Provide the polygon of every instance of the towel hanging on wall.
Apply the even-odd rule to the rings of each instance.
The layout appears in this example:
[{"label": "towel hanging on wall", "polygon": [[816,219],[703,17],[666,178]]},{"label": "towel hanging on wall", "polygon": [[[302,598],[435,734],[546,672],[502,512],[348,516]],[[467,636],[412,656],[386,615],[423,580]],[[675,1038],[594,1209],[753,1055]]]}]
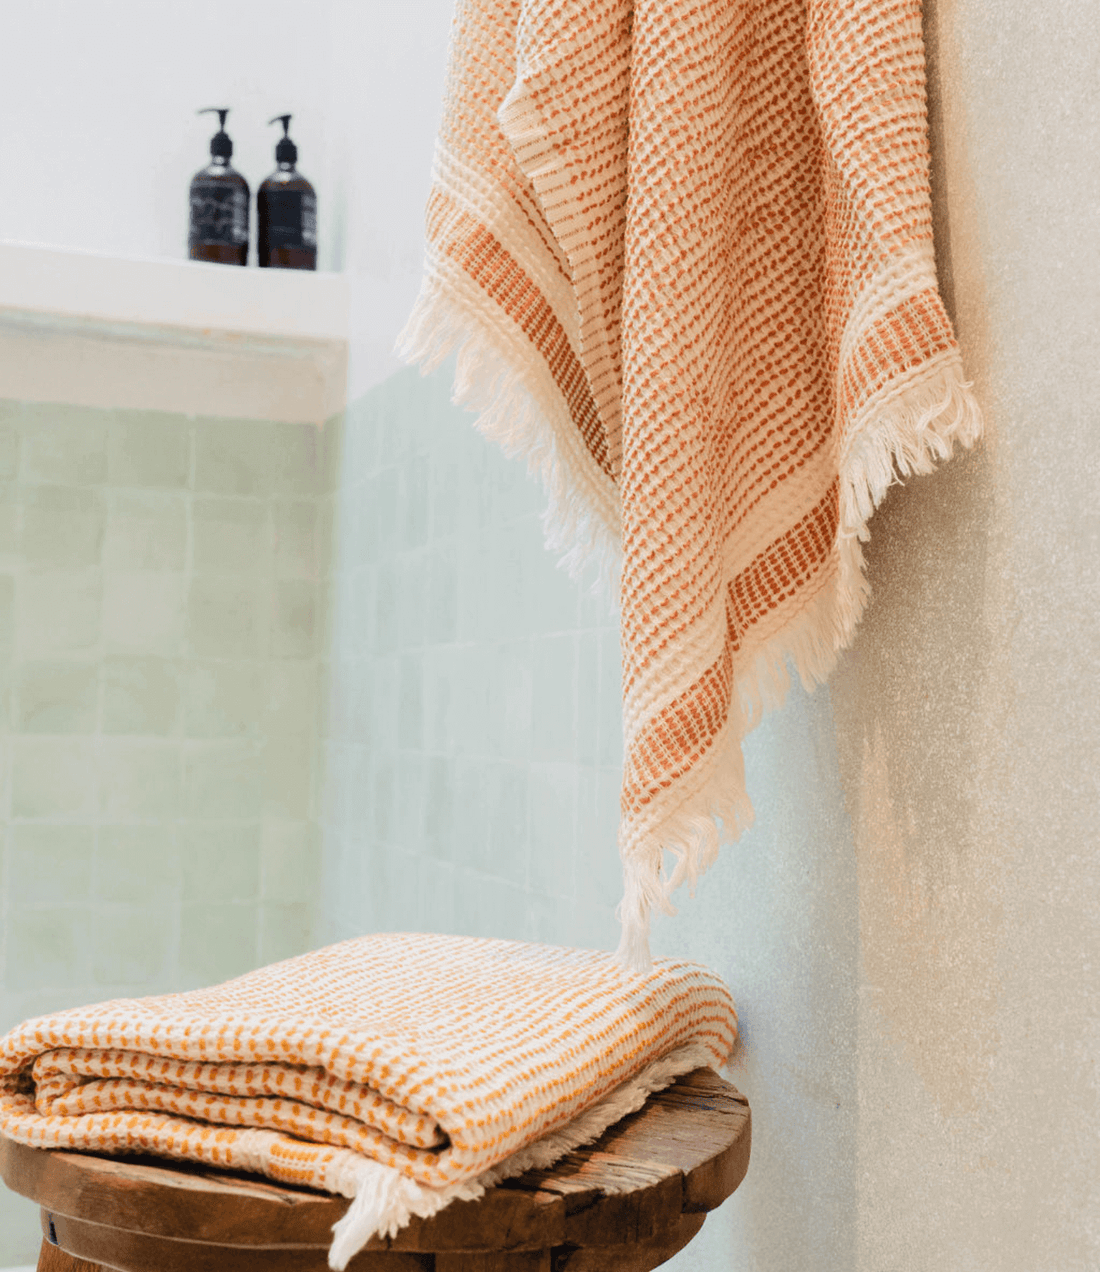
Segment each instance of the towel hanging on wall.
[{"label": "towel hanging on wall", "polygon": [[540,472],[549,492],[548,542],[575,572],[590,562],[618,581],[623,663],[624,763],[619,844],[625,868],[622,957],[639,967],[648,961],[648,913],[714,859],[722,832],[733,837],[752,820],[739,743],[786,690],[788,659],[808,687],[824,679],[852,635],[867,597],[860,545],[871,513],[897,475],[921,472],[977,438],[981,425],[937,286],[933,253],[920,0],[459,0],[427,222],[427,275],[400,349],[427,369],[457,350],[456,400],[479,411],[478,425]]}]

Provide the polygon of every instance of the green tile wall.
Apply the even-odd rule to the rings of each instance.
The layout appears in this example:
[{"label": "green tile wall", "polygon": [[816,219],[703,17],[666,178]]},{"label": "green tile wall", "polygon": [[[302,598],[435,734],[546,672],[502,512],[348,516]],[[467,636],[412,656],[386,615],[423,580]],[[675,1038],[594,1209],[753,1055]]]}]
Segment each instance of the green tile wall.
[{"label": "green tile wall", "polygon": [[[0,1028],[65,1005],[200,985],[300,951],[314,941],[321,848],[317,829],[319,683],[331,530],[333,423],[329,427],[0,401],[0,897]],[[0,1245],[0,1266],[19,1256]]]},{"label": "green tile wall", "polygon": [[617,621],[609,605],[567,577],[543,545],[540,485],[472,427],[472,416],[450,403],[451,373],[447,368],[432,376],[400,371],[355,403],[345,414],[337,503],[325,698],[322,921],[326,938],[370,930],[423,929],[606,946],[617,939],[613,910],[620,896],[616,817],[621,756]]}]

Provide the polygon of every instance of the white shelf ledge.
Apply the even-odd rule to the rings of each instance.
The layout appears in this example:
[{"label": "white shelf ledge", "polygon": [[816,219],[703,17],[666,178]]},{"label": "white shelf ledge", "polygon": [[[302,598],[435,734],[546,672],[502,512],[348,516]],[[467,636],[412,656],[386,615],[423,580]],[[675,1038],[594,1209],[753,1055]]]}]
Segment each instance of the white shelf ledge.
[{"label": "white shelf ledge", "polygon": [[147,409],[274,420],[323,422],[343,408],[347,388],[348,280],[346,275],[118,257],[32,244],[0,242],[0,398],[114,408]]},{"label": "white shelf ledge", "polygon": [[0,308],[111,322],[233,332],[311,340],[346,341],[348,332],[348,278],[343,274],[228,266],[183,260],[126,258],[35,244],[0,242]]}]

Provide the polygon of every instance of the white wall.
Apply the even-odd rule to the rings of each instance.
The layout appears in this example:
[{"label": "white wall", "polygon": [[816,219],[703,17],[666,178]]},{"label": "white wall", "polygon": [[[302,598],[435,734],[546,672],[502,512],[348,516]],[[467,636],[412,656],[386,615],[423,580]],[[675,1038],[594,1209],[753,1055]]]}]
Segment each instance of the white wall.
[{"label": "white wall", "polygon": [[332,61],[334,0],[319,0],[308,6],[284,0],[249,3],[200,0],[183,5],[170,0],[45,0],[34,4],[5,6],[3,39],[0,43],[0,119],[4,120],[5,154],[0,179],[0,238],[148,257],[187,257],[188,182],[209,160],[209,139],[217,129],[217,115],[195,116],[204,106],[232,107],[226,127],[234,143],[233,162],[253,190],[275,168],[274,147],[282,126],[266,124],[276,114],[293,112],[292,134],[299,147],[299,169],[319,189],[320,269],[341,269],[340,240],[334,230],[341,213],[331,174],[340,139],[334,120]]},{"label": "white wall", "polygon": [[433,151],[440,118],[453,0],[331,0],[337,31],[333,76],[339,103],[334,112],[335,126],[342,138],[344,162],[337,184],[346,213],[345,266],[352,277],[351,342],[348,401],[354,401],[401,366],[392,353],[395,339],[413,305],[419,285],[423,251],[424,210],[429,190]]}]

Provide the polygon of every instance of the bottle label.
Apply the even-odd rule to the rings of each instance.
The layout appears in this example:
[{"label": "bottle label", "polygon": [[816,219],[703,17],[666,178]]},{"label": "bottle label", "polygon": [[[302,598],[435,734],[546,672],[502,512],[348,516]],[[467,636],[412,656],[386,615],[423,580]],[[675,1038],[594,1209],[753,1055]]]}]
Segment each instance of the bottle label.
[{"label": "bottle label", "polygon": [[266,190],[261,195],[266,211],[267,244],[269,248],[315,248],[317,242],[316,219],[316,197],[313,193],[297,190]]},{"label": "bottle label", "polygon": [[190,244],[213,243],[239,246],[248,242],[249,201],[245,190],[238,185],[214,181],[194,181],[190,191]]}]

